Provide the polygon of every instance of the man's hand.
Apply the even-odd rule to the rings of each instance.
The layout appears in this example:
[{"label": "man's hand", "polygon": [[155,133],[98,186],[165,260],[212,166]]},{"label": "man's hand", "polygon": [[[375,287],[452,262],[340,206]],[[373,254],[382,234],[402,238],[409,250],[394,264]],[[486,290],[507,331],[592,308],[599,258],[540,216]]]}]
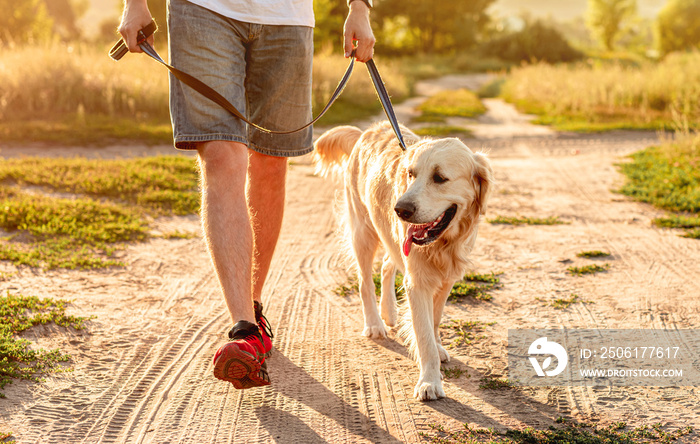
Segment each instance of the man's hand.
[{"label": "man's hand", "polygon": [[344,25],[344,43],[345,57],[349,57],[353,49],[353,41],[357,41],[358,44],[355,56],[356,60],[363,62],[369,61],[373,56],[375,40],[371,27],[369,19],[369,7],[361,0],[351,1],[349,12]]},{"label": "man's hand", "polygon": [[[143,52],[137,43],[138,37],[138,31],[151,23],[152,17],[147,4],[147,0],[126,0],[124,10],[118,31],[126,43],[130,52]],[[152,35],[148,37],[147,42],[152,45],[154,44],[154,37]]]}]

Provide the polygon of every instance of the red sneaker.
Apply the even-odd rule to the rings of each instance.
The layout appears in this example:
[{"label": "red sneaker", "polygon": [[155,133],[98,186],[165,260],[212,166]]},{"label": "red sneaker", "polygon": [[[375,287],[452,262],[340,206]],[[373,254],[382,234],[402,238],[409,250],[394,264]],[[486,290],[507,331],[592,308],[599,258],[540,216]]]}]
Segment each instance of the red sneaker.
[{"label": "red sneaker", "polygon": [[240,389],[269,385],[270,381],[265,360],[265,348],[262,336],[257,325],[243,320],[235,324],[229,333],[230,342],[219,348],[213,359],[214,371],[214,376],[219,379],[231,382],[235,388]]},{"label": "red sneaker", "polygon": [[271,355],[272,344],[271,340],[274,336],[271,330],[270,324],[266,317],[262,314],[263,308],[263,304],[257,301],[254,301],[255,316],[262,338],[265,352],[265,356],[268,357]]}]

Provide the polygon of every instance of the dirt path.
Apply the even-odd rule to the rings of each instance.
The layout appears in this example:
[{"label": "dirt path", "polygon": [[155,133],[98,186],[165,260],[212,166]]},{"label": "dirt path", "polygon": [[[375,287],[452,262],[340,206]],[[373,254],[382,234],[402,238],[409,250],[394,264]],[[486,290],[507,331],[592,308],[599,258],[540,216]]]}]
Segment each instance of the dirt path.
[{"label": "dirt path", "polygon": [[[0,399],[0,429],[12,430],[19,443],[291,443],[420,442],[420,432],[430,432],[430,423],[457,429],[465,423],[499,429],[529,426],[544,429],[560,416],[606,423],[623,420],[635,425],[662,422],[671,426],[692,425],[700,429],[700,409],[695,388],[559,388],[488,390],[479,388],[482,376],[505,376],[505,348],[508,328],[700,328],[700,242],[652,227],[649,220],[662,213],[611,192],[622,180],[614,165],[625,155],[656,142],[654,135],[633,132],[591,137],[556,134],[530,125],[500,101],[488,101],[490,112],[473,124],[478,139],[466,140],[470,147],[488,149],[499,182],[488,215],[558,216],[570,224],[540,227],[483,224],[473,256],[476,272],[502,272],[503,287],[487,302],[448,303],[445,318],[494,322],[473,345],[453,348],[451,368],[462,368],[467,374],[445,380],[446,399],[422,404],[411,397],[418,370],[392,332],[390,340],[374,341],[361,337],[362,321],[359,297],[338,297],[333,290],[347,281],[351,273],[338,248],[333,212],[334,186],[314,176],[307,157],[292,163],[285,223],[263,299],[274,330],[274,353],[269,362],[272,386],[240,392],[212,377],[211,358],[228,330],[229,321],[201,239],[157,240],[132,246],[122,253],[129,267],[102,271],[39,271],[0,264],[0,271],[17,271],[9,281],[0,282],[0,290],[73,299],[73,313],[96,316],[86,332],[58,332],[46,337],[40,327],[25,335],[45,347],[60,346],[72,354],[74,372],[49,376],[44,384],[13,383],[5,388],[7,399]],[[577,251],[598,249],[611,252],[609,272],[589,277],[569,277],[564,259],[578,265]],[[567,296],[574,292],[596,304],[578,304],[558,311],[535,299]],[[197,233],[198,217],[163,220],[161,225]],[[451,79],[450,87],[461,86],[459,77]]]}]

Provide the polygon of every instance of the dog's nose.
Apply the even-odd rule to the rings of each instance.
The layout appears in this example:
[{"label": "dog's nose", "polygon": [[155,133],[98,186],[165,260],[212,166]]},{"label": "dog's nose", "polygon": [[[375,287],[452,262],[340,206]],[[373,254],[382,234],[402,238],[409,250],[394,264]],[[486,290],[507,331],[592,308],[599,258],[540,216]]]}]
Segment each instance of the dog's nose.
[{"label": "dog's nose", "polygon": [[414,204],[410,202],[404,202],[398,201],[394,209],[400,219],[407,221],[415,214],[416,208]]}]

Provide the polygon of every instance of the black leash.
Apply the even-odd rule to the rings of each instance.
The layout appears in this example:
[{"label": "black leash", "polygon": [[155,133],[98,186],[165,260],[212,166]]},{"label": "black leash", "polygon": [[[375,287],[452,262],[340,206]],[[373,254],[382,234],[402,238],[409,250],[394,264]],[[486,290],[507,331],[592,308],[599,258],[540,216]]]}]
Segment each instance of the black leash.
[{"label": "black leash", "polygon": [[[218,104],[230,113],[260,131],[271,134],[289,134],[298,132],[309,127],[315,123],[326,113],[341,94],[346,86],[353,71],[355,59],[355,51],[351,54],[348,68],[335,89],[328,102],[319,115],[310,122],[299,128],[287,131],[281,131],[271,130],[260,126],[250,121],[243,115],[224,97],[215,90],[200,80],[166,63],[151,45],[145,40],[157,30],[157,24],[153,21],[138,32],[138,45],[146,54],[165,67],[178,79],[209,99]],[[391,102],[390,98],[373,60],[370,59],[366,64],[371,78],[381,103],[403,150],[406,148]],[[118,61],[128,52],[128,48],[122,39],[111,48],[109,55],[113,60]]]}]

